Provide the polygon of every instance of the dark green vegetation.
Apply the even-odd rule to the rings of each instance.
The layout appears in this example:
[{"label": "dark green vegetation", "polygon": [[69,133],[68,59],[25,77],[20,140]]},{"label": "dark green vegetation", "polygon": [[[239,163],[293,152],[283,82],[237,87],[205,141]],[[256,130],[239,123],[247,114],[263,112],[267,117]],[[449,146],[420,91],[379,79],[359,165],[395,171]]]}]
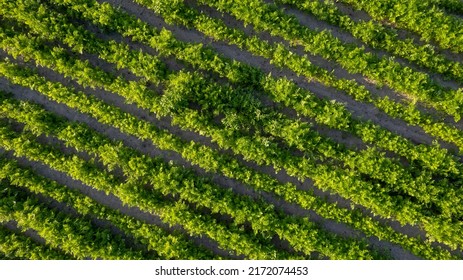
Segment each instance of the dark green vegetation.
[{"label": "dark green vegetation", "polygon": [[192,1],[152,0],[121,1],[122,8],[112,2],[85,0],[0,0],[0,194],[0,257],[8,259],[378,259],[400,258],[463,259],[463,122],[463,68],[461,51],[462,7],[457,0],[437,1],[342,1],[338,3],[319,1],[206,0]]}]

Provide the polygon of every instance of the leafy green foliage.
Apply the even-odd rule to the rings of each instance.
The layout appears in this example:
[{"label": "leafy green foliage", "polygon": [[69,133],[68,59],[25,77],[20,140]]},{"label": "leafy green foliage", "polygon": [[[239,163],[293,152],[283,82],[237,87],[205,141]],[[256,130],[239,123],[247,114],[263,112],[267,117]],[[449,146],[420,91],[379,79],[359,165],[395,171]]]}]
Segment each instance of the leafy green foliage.
[{"label": "leafy green foliage", "polygon": [[[179,127],[206,136],[217,144],[219,150],[182,139],[94,97],[50,81],[10,62],[0,62],[0,74],[15,84],[31,88],[56,101],[142,140],[149,140],[160,149],[174,151],[190,162],[209,172],[220,173],[260,191],[270,192],[285,200],[314,211],[323,217],[344,223],[365,233],[397,244],[419,256],[432,259],[455,258],[451,253],[430,244],[435,240],[454,248],[461,248],[461,192],[462,165],[457,158],[437,145],[420,145],[370,122],[356,119],[342,104],[319,98],[285,78],[276,79],[257,68],[226,58],[210,48],[177,40],[170,31],[156,29],[107,3],[100,4],[92,0],[51,0],[66,13],[57,12],[48,4],[37,2],[0,0],[1,16],[28,26],[26,35],[7,25],[0,27],[1,48],[14,57],[33,61],[72,79],[82,86],[102,89],[122,96],[127,103],[133,103],[161,118],[166,117]],[[292,248],[307,255],[315,251],[331,258],[375,258],[380,256],[363,243],[331,234],[306,219],[290,217],[274,209],[272,205],[224,189],[182,167],[140,154],[118,142],[114,142],[78,123],[72,123],[48,113],[38,106],[2,97],[1,115],[22,123],[35,135],[49,134],[76,150],[83,151],[101,160],[108,170],[121,169],[128,181],[124,182],[77,156],[68,156],[53,148],[37,143],[29,132],[15,133],[6,128],[2,130],[2,147],[34,161],[39,161],[93,187],[116,195],[125,203],[158,215],[169,225],[180,224],[191,236],[205,235],[218,243],[221,248],[249,258],[300,258],[275,248],[270,239],[275,235],[288,242]],[[342,44],[327,32],[314,32],[301,26],[294,18],[286,16],[274,6],[258,1],[248,1],[243,4],[232,1],[207,2],[240,17],[244,22],[269,31],[328,59],[337,61],[353,73],[359,72],[421,99],[459,118],[459,92],[440,87],[422,73],[415,72],[391,60],[383,60],[350,45]],[[227,26],[220,20],[211,18],[180,1],[138,1],[164,17],[167,22],[194,28],[217,40],[222,40],[270,60],[274,64],[347,93],[359,101],[373,104],[391,116],[422,127],[429,134],[463,147],[462,132],[452,125],[437,121],[414,108],[382,97],[376,97],[354,81],[336,78],[333,74],[312,64],[307,57],[294,54],[283,43],[272,44]],[[151,230],[144,224],[57,187],[56,193],[42,188],[32,189],[72,205],[83,215],[91,214],[110,221],[128,233],[134,235],[165,258],[194,258],[208,253],[191,253],[191,245],[185,240],[172,237],[153,226],[153,235],[144,234]],[[429,237],[424,241],[398,233],[390,227],[358,210],[342,208],[289,183],[284,184],[243,164],[237,157],[282,171],[301,180],[311,179],[318,188],[338,194],[382,217],[422,227]],[[255,95],[255,90],[265,93],[272,99],[323,125],[351,133],[364,141],[403,156],[410,162],[410,167],[373,147],[362,150],[349,149],[321,135],[308,124],[280,113],[278,108],[264,105]],[[133,50],[127,44],[99,39],[90,32],[72,22],[69,18],[92,22],[107,31],[113,31],[156,49],[159,57]],[[79,60],[70,52],[91,53],[121,69],[127,69],[143,79],[131,82],[93,66],[87,61]],[[173,57],[196,68],[216,73],[232,82],[233,86],[218,84],[198,73],[186,71],[169,71],[161,59]],[[320,12],[319,16],[343,26],[351,26],[348,20],[320,3],[309,7],[307,0],[305,6]],[[362,38],[379,43],[387,37],[385,31],[373,32],[375,25],[356,28]],[[233,222],[225,224],[202,211],[230,216]],[[7,163],[3,178],[11,178],[10,173],[21,172]],[[437,58],[435,68],[442,72],[446,62]],[[71,48],[50,47],[52,41],[62,42]],[[14,179],[25,186],[35,177],[25,176],[24,180]],[[415,57],[422,53],[434,57],[424,49],[413,49]],[[239,12],[251,4],[257,12]],[[163,89],[163,93],[154,91],[151,84]]]},{"label": "leafy green foliage", "polygon": [[[433,4],[438,1],[428,1],[412,0],[405,2],[394,0],[367,1],[359,0],[340,0],[343,2],[351,4],[358,9],[366,10],[374,19],[381,20],[386,20],[394,24],[399,27],[408,29],[419,34],[424,41],[428,42],[433,41],[438,43],[441,48],[449,49],[455,52],[463,52],[463,23],[461,19],[450,16],[446,14],[439,8]],[[461,10],[461,1],[458,5],[450,2],[460,2],[458,1],[445,0],[440,2],[445,7],[454,7]]]},{"label": "leafy green foliage", "polygon": [[[2,184],[0,206],[0,218],[3,220],[14,220],[22,229],[34,229],[40,236],[44,238],[49,246],[53,248],[58,248],[76,258],[81,259],[89,258],[96,259],[140,259],[147,258],[141,252],[128,248],[122,238],[111,233],[108,229],[98,228],[92,224],[90,220],[79,217],[72,216],[47,207],[38,201],[36,197],[30,196],[24,192],[16,188]],[[1,128],[3,134],[6,128]]]},{"label": "leafy green foliage", "polygon": [[71,256],[61,252],[59,250],[55,250],[46,245],[43,245],[24,235],[10,230],[3,226],[0,226],[0,251],[6,258],[13,259],[45,260],[61,260],[72,259]]},{"label": "leafy green foliage", "polygon": [[[109,221],[127,234],[133,236],[138,241],[147,246],[149,250],[153,250],[156,252],[155,256],[164,259],[214,259],[212,253],[200,247],[196,246],[183,235],[178,233],[170,234],[163,229],[155,225],[144,223],[144,222],[123,214],[118,211],[99,204],[90,198],[77,191],[68,188],[38,175],[30,170],[19,167],[16,161],[4,159],[0,161],[0,179],[6,179],[13,184],[27,189],[34,193],[49,197],[59,202],[68,205],[77,211],[80,215],[89,215],[99,219]],[[49,121],[56,120],[50,116]],[[54,257],[61,259],[64,257]],[[42,259],[45,257],[36,257]]]},{"label": "leafy green foliage", "polygon": [[[447,78],[456,80],[463,84],[463,67],[461,63],[457,61],[452,61],[443,55],[438,53],[429,44],[421,46],[416,45],[411,39],[400,40],[397,30],[383,25],[373,20],[367,21],[355,21],[345,14],[340,11],[333,2],[310,0],[303,1],[287,0],[278,0],[277,3],[288,4],[311,14],[318,18],[343,29],[351,33],[354,37],[375,48],[382,49],[415,63],[420,66],[426,67],[432,71],[443,74]],[[434,1],[437,2],[457,2],[461,4],[461,1]]]}]

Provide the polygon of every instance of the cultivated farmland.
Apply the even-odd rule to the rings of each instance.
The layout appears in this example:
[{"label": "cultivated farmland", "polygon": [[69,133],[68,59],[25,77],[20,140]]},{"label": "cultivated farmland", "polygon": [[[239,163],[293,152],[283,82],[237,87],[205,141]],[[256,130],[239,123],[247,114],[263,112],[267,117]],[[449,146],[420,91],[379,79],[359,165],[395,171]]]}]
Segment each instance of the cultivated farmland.
[{"label": "cultivated farmland", "polygon": [[463,259],[463,3],[459,0],[337,0],[129,0],[0,0],[0,259]]}]

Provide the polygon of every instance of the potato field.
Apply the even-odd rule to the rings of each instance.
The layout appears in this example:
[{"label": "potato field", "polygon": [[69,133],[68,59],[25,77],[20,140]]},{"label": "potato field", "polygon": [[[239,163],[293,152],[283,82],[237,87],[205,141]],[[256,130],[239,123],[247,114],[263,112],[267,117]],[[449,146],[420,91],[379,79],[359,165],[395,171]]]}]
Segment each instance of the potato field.
[{"label": "potato field", "polygon": [[9,0],[0,0],[0,259],[195,259],[357,259],[463,259],[463,0]]}]

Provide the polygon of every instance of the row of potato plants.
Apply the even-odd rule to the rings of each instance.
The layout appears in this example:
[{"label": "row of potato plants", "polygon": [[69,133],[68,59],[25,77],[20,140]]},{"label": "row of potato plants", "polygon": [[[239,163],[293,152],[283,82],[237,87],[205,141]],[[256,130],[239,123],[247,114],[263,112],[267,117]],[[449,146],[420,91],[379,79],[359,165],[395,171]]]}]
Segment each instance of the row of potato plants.
[{"label": "row of potato plants", "polygon": [[381,0],[377,1],[355,0],[340,0],[340,2],[352,5],[354,8],[364,10],[374,19],[380,21],[386,21],[398,27],[410,30],[420,35],[423,41],[437,43],[439,47],[450,50],[454,52],[463,52],[463,21],[456,17],[447,14],[437,6],[433,5],[428,1],[412,0],[406,2],[395,0]]},{"label": "row of potato plants", "polygon": [[[137,182],[128,181],[123,182],[107,171],[98,168],[94,162],[84,160],[76,155],[66,155],[56,148],[49,145],[41,144],[33,140],[33,135],[27,132],[17,133],[6,127],[1,130],[1,145],[5,150],[14,152],[16,157],[24,157],[31,161],[36,161],[46,165],[55,170],[66,174],[73,179],[78,180],[93,188],[116,196],[124,203],[133,207],[137,207],[141,210],[159,216],[163,222],[171,226],[180,225],[192,236],[206,236],[218,243],[220,247],[230,252],[234,252],[238,255],[243,255],[253,259],[286,259],[292,257],[288,253],[275,249],[273,245],[249,234],[245,233],[244,229],[233,225],[225,225],[209,215],[202,214],[183,201],[167,197],[153,188],[147,188]],[[171,178],[165,177],[166,184],[168,184]]]},{"label": "row of potato plants", "polygon": [[[45,244],[42,244],[29,237],[25,235],[11,230],[7,228],[3,225],[0,225],[0,253],[9,259],[41,260],[65,260],[72,259],[71,256],[60,251],[52,248]],[[1,255],[0,259],[3,259]]]},{"label": "row of potato plants", "polygon": [[[43,84],[43,80],[39,79],[33,79],[32,75],[27,75],[27,77],[23,75],[13,76],[12,73],[19,74],[25,74],[24,71],[19,71],[18,67],[7,67],[9,68],[2,67],[1,70],[11,70],[9,71],[2,71],[2,74],[6,76],[14,82],[20,84],[25,85],[29,84],[34,85],[35,88],[49,96],[54,94],[52,89],[57,90],[58,85],[54,84],[48,87],[44,87],[39,84]],[[319,178],[321,182],[325,181],[330,182],[330,180],[333,184],[337,184],[340,179],[341,183],[343,179],[339,178],[338,179],[330,177],[331,174],[320,174]],[[88,108],[92,103],[95,108],[96,100],[90,101],[80,100],[79,104],[83,105],[84,110],[92,112],[93,110],[94,115],[96,110]],[[114,117],[114,112],[117,111],[112,108],[106,107],[105,109],[110,116],[104,116],[108,118]],[[439,227],[445,226],[445,223],[438,225],[433,225],[435,230]],[[63,92],[59,93],[55,93],[55,97],[63,96]],[[127,121],[123,122],[120,121],[115,123],[123,124],[128,122]],[[76,96],[76,92],[71,95]],[[69,105],[69,100],[65,103]],[[447,232],[446,234],[448,235],[451,233]],[[406,210],[404,213],[408,213]],[[138,128],[142,126],[137,126]]]},{"label": "row of potato plants", "polygon": [[443,74],[446,78],[456,80],[463,84],[463,66],[460,62],[450,60],[445,55],[438,53],[430,44],[420,45],[416,44],[412,39],[403,39],[399,38],[398,31],[390,27],[381,24],[373,20],[366,21],[362,20],[357,21],[340,11],[333,2],[325,2],[313,0],[298,1],[294,0],[278,0],[277,3],[291,6],[313,15],[317,18],[351,33],[356,38],[374,48],[385,50],[394,55],[404,58],[413,63],[437,73]]},{"label": "row of potato plants", "polygon": [[[162,228],[145,222],[123,214],[116,210],[100,204],[89,197],[84,195],[78,191],[69,188],[51,180],[34,173],[32,170],[20,167],[16,161],[4,159],[0,161],[0,179],[7,179],[10,183],[28,190],[33,193],[52,198],[53,200],[71,207],[81,215],[87,215],[102,220],[108,221],[122,231],[128,236],[134,237],[137,241],[146,246],[148,250],[157,252],[156,258],[167,259],[214,259],[214,255],[206,249],[195,245],[183,235],[177,232],[171,234]],[[2,106],[18,106],[24,105],[24,108],[29,108],[26,103],[21,103],[10,100],[4,100]],[[26,110],[21,117],[25,119],[34,119],[29,115],[35,112]],[[28,129],[38,130],[28,125]],[[43,125],[38,123],[34,125]],[[11,102],[6,105],[7,101]]]},{"label": "row of potato plants", "polygon": [[[2,196],[0,200],[0,219],[3,221],[15,221],[20,228],[25,229],[33,229],[41,237],[46,240],[46,243],[52,248],[58,248],[78,259],[92,258],[93,259],[140,259],[149,258],[149,255],[144,254],[127,246],[121,236],[112,234],[109,229],[105,229],[94,226],[90,220],[69,214],[50,208],[43,204],[35,197],[30,195],[14,186],[7,185],[4,181],[1,186]],[[11,134],[7,125],[0,128],[2,136],[5,134]]]},{"label": "row of potato plants", "polygon": [[[115,10],[106,3],[102,5],[89,1],[96,6],[93,11],[87,2],[81,6],[74,2],[72,8],[76,11],[85,11],[84,18],[92,21],[96,24],[114,22],[116,18],[121,19],[116,22],[119,26],[105,25],[101,27],[110,28],[134,39],[146,43],[160,52],[169,55],[174,55],[178,58],[206,70],[214,71],[234,82],[262,89],[278,102],[282,102],[295,108],[303,114],[314,118],[318,121],[334,128],[346,130],[355,134],[368,143],[372,143],[406,157],[413,161],[418,159],[422,161],[424,165],[434,171],[441,171],[445,173],[460,174],[455,162],[445,149],[440,149],[436,146],[430,147],[423,145],[416,146],[408,140],[369,122],[364,122],[353,120],[350,115],[340,104],[318,99],[308,91],[302,90],[293,83],[285,79],[276,80],[269,76],[265,75],[257,69],[238,62],[225,59],[210,49],[203,48],[199,45],[186,44],[176,40],[171,33],[164,30],[159,33],[145,24],[124,13]],[[422,115],[411,106],[404,106],[385,98],[376,100],[375,105],[383,109],[386,113],[403,118],[415,125],[419,123],[428,132],[444,139],[455,143],[459,146],[463,145],[460,135],[462,131],[439,122],[434,122],[428,117]],[[353,88],[348,88],[349,92],[360,92]],[[347,85],[353,82],[345,80]],[[332,77],[333,82],[338,81]]]},{"label": "row of potato plants", "polygon": [[221,11],[229,13],[246,24],[251,24],[256,30],[265,30],[274,36],[278,36],[297,46],[303,46],[305,51],[339,63],[343,68],[352,73],[360,73],[373,80],[386,84],[393,89],[412,97],[454,117],[455,121],[459,120],[462,112],[463,98],[463,91],[443,87],[431,79],[426,73],[415,71],[409,67],[404,66],[390,58],[380,57],[353,44],[344,43],[326,30],[319,32],[301,24],[296,18],[285,13],[276,6],[267,4],[260,0],[249,0],[237,2],[229,0],[230,1],[198,1]]},{"label": "row of potato plants", "polygon": [[[29,107],[20,114],[14,115],[14,111],[7,109],[1,109],[4,113],[18,121],[23,122],[38,134],[47,134],[55,136],[67,145],[96,156],[105,164],[112,168],[116,166],[121,168],[128,180],[144,184],[148,183],[166,195],[175,195],[188,202],[209,209],[213,212],[231,216],[238,227],[243,223],[248,222],[254,231],[271,237],[275,233],[297,250],[309,254],[314,250],[332,258],[348,258],[358,250],[357,256],[362,258],[363,253],[367,259],[369,254],[357,242],[340,239],[320,229],[305,219],[293,218],[280,214],[272,209],[271,205],[252,200],[248,197],[234,194],[231,190],[222,188],[186,172],[184,168],[167,164],[156,158],[148,158],[133,150],[123,147],[119,143],[115,143],[82,125],[66,123],[49,115],[45,119],[50,121],[44,123],[39,121],[46,116],[35,116],[33,107]],[[93,139],[89,143],[87,139]],[[170,179],[167,184],[166,178]],[[27,113],[27,119],[24,118]]]},{"label": "row of potato plants", "polygon": [[[206,82],[208,86],[197,91],[201,93],[197,100],[183,100],[172,95],[165,96],[166,102],[152,100],[151,97],[156,95],[145,91],[136,99],[152,105],[148,107],[140,106],[152,110],[161,107],[154,104],[161,102],[164,106],[163,111],[167,109],[166,103],[175,99],[185,102],[194,101],[209,106],[214,106],[213,111],[220,107],[225,116],[222,122],[227,123],[227,129],[236,122],[236,110],[240,110],[240,117],[246,120],[253,120],[254,125],[263,126],[264,130],[276,137],[280,136],[293,146],[306,152],[310,152],[314,149],[318,150],[317,158],[320,159],[320,155],[341,160],[346,165],[374,178],[393,185],[398,185],[398,188],[413,196],[420,198],[426,203],[430,203],[442,190],[437,189],[430,181],[430,174],[423,174],[416,178],[409,172],[397,163],[372,150],[368,150],[357,153],[351,150],[346,150],[319,135],[302,122],[292,121],[279,114],[267,110],[256,100],[252,96],[241,93]],[[43,45],[38,45],[36,40],[28,36],[18,36],[14,38],[5,38],[1,44],[6,51],[14,56],[20,55],[27,60],[32,59],[39,64],[53,69],[66,76],[74,78],[86,75],[90,77],[106,77],[97,81],[86,78],[77,78],[79,84],[100,87],[113,92],[119,93],[123,96],[130,98],[126,93],[137,94],[129,83],[111,76],[107,73],[91,67],[80,61],[73,59],[61,49],[56,48],[52,50]],[[200,79],[190,86],[195,87],[205,87],[205,83]],[[459,203],[450,207],[451,211],[457,211]],[[257,110],[258,116],[253,115],[252,109]],[[177,103],[168,105],[176,107]],[[235,107],[229,108],[232,103]],[[312,141],[314,145],[308,146]],[[452,198],[457,199],[453,193]],[[446,204],[451,204],[449,199]],[[229,122],[227,118],[233,118]],[[237,100],[236,96],[242,97]],[[82,67],[71,67],[77,65]]]}]

